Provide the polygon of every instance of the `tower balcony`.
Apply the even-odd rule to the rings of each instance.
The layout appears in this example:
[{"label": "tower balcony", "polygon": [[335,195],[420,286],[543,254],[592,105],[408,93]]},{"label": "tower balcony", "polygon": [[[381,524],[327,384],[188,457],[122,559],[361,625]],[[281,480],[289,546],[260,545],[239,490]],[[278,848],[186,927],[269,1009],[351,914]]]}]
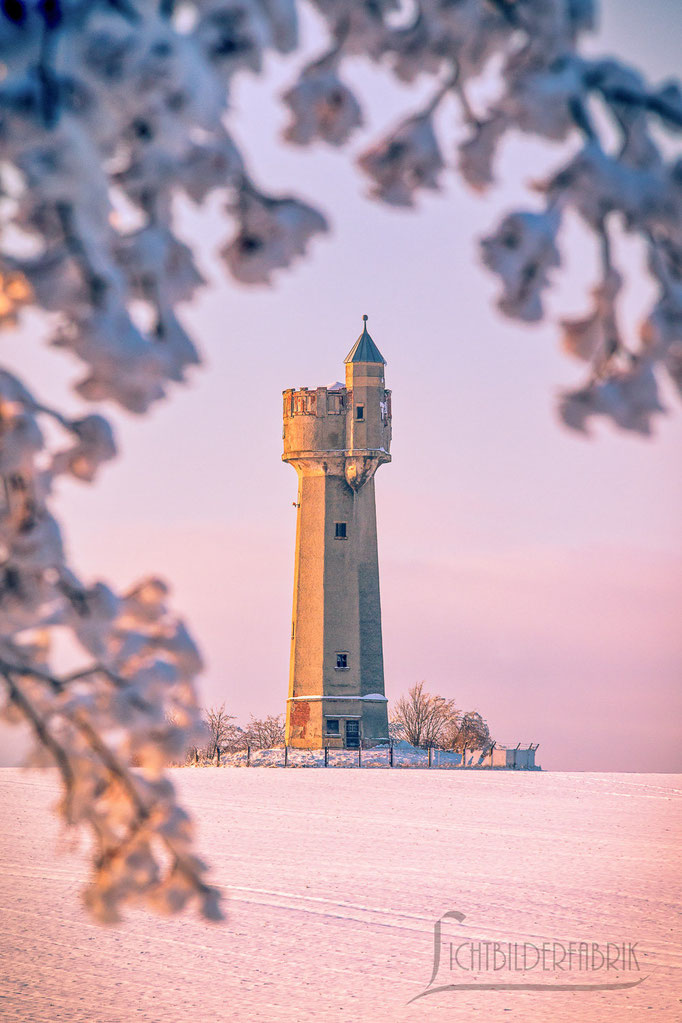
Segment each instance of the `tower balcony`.
[{"label": "tower balcony", "polygon": [[390,461],[391,423],[391,392],[383,387],[368,394],[356,392],[362,400],[354,404],[354,392],[343,385],[330,387],[289,389],[283,392],[283,461],[293,465],[300,473],[343,475],[355,489],[368,479],[380,464]]}]

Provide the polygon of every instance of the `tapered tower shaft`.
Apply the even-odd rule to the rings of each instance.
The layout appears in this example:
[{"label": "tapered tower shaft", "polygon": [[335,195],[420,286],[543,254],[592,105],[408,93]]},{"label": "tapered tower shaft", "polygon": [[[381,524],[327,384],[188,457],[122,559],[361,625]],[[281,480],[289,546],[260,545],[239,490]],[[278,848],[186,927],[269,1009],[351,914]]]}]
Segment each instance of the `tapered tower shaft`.
[{"label": "tapered tower shaft", "polygon": [[391,397],[384,384],[384,360],[365,327],[346,360],[346,383],[327,388],[288,390],[284,392],[284,460],[292,464],[299,476],[289,691],[287,706],[287,743],[298,747],[357,746],[360,741],[373,742],[389,737],[384,686],[374,475],[379,465],[390,460]]}]

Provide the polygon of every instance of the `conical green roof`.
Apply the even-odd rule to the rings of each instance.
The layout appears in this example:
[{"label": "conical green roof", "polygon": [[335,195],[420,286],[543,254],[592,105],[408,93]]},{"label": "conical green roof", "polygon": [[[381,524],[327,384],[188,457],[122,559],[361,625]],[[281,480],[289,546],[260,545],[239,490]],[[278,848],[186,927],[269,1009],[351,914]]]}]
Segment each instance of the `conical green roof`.
[{"label": "conical green roof", "polygon": [[368,318],[365,314],[363,317],[364,324],[362,333],[344,361],[346,364],[358,362],[387,364],[367,330],[366,322]]}]

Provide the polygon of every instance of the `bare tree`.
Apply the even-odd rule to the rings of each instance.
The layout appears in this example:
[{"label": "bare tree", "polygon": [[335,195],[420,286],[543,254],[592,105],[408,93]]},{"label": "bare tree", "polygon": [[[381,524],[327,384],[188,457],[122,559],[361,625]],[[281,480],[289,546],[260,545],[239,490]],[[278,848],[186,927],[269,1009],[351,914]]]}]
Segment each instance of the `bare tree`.
[{"label": "bare tree", "polygon": [[269,749],[283,746],[285,741],[285,728],[283,715],[271,715],[261,719],[251,717],[244,734],[246,743],[251,746],[262,749]]},{"label": "bare tree", "polygon": [[485,752],[489,750],[492,744],[492,740],[487,723],[477,711],[469,711],[447,723],[441,734],[441,740],[442,748],[460,751],[467,749],[471,750],[476,749]]},{"label": "bare tree", "polygon": [[457,719],[458,712],[454,700],[431,694],[424,690],[425,682],[416,683],[409,691],[407,695],[400,698],[395,705],[391,717],[394,726],[402,726],[404,737],[413,747],[436,747],[441,745],[441,737],[445,728]]},{"label": "bare tree", "polygon": [[215,755],[216,749],[225,749],[231,746],[235,737],[236,727],[233,723],[235,719],[233,715],[227,714],[224,703],[219,707],[214,707],[206,709],[204,720],[208,735],[208,741],[205,754],[208,759],[212,759]]}]

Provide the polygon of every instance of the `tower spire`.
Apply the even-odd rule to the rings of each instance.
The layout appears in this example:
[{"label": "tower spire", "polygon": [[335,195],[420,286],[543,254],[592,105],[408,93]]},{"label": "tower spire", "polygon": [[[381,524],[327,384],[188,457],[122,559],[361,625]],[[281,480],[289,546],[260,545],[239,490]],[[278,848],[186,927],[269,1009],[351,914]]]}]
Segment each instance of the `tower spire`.
[{"label": "tower spire", "polygon": [[359,362],[377,364],[386,364],[386,361],[368,332],[367,327],[367,322],[368,318],[367,314],[363,314],[363,330],[345,360],[345,364]]}]

